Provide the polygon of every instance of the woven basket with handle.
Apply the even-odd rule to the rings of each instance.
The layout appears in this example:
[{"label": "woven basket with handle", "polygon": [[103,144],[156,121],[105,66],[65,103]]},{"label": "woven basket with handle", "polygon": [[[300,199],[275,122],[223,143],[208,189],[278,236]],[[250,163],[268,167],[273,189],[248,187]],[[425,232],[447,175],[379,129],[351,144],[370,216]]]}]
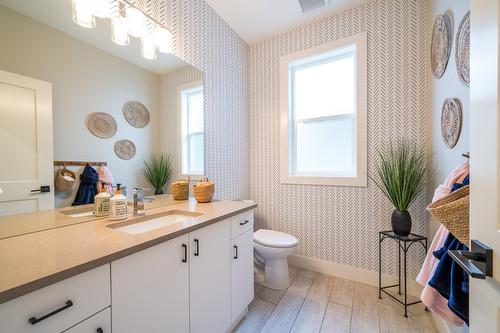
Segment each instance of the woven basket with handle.
[{"label": "woven basket with handle", "polygon": [[215,190],[215,188],[213,182],[210,182],[207,177],[202,177],[200,181],[197,183],[193,185],[193,193],[197,201],[197,202],[202,203],[210,202],[212,200]]},{"label": "woven basket with handle", "polygon": [[187,200],[189,196],[189,178],[186,180],[180,180],[176,181],[171,184],[171,190],[174,200]]},{"label": "woven basket with handle", "polygon": [[469,186],[465,186],[445,197],[438,200],[428,206],[427,209],[433,216],[436,220],[449,230],[459,241],[468,246],[470,238],[469,233]]},{"label": "woven basket with handle", "polygon": [[75,186],[76,182],[76,173],[68,169],[65,166],[61,169],[59,169],[55,177],[54,184],[55,182],[55,187],[58,191],[63,192],[69,192],[73,190]]}]

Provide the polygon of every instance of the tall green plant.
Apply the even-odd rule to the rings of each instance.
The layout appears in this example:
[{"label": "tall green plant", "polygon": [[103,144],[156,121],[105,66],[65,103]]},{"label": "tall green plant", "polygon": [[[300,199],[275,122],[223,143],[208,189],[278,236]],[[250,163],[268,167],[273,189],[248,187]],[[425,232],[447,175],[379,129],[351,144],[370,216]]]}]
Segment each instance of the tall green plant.
[{"label": "tall green plant", "polygon": [[144,160],[145,166],[144,174],[149,183],[157,190],[162,189],[166,184],[174,172],[172,160],[169,154],[161,153],[152,153],[148,163],[148,161]]},{"label": "tall green plant", "polygon": [[397,210],[402,211],[407,210],[419,194],[423,192],[425,188],[425,177],[427,168],[425,151],[422,149],[417,149],[416,145],[402,139],[387,145],[382,149],[378,153],[379,160],[377,166],[378,179],[371,178],[386,197],[390,200]]}]

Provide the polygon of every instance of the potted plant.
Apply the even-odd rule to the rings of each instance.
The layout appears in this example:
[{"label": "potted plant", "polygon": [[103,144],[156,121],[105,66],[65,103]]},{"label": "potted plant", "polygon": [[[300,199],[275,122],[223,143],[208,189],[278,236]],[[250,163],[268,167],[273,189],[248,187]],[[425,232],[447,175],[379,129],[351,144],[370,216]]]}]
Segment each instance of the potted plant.
[{"label": "potted plant", "polygon": [[425,151],[422,149],[417,149],[416,145],[404,140],[400,140],[396,142],[388,144],[378,152],[379,160],[377,166],[378,179],[371,178],[382,192],[391,202],[395,208],[392,214],[391,221],[393,231],[396,235],[403,236],[409,235],[411,231],[411,216],[407,209],[425,189],[425,177],[427,168]]},{"label": "potted plant", "polygon": [[164,153],[153,153],[150,158],[149,162],[144,159],[145,167],[144,174],[149,183],[155,188],[155,195],[163,194],[163,188],[171,177],[173,173],[172,161],[169,155]]}]

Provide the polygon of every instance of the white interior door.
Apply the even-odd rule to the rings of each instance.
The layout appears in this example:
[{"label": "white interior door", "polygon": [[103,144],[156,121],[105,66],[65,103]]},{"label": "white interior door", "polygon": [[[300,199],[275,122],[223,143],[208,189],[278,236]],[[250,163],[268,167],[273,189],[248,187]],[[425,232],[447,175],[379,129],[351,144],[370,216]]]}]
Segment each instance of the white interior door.
[{"label": "white interior door", "polygon": [[471,220],[470,231],[472,240],[476,239],[484,243],[493,249],[493,277],[488,277],[484,280],[470,278],[470,333],[490,333],[500,332],[500,180],[500,101],[499,97],[500,87],[500,59],[499,55],[500,41],[500,6],[498,0],[473,0],[471,4],[471,122],[470,132],[471,156]]},{"label": "white interior door", "polygon": [[[52,120],[52,85],[46,82],[0,70],[0,216],[51,209],[54,207],[53,182],[53,143]],[[50,186],[50,192],[40,192],[41,186]]]}]

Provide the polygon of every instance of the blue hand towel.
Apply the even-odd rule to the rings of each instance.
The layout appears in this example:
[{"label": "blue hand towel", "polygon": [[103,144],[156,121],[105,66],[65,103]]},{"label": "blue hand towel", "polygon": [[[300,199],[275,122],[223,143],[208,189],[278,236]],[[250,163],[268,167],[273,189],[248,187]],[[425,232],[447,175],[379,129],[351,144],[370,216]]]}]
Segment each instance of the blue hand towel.
[{"label": "blue hand towel", "polygon": [[90,204],[94,203],[94,196],[98,194],[97,188],[98,174],[91,166],[87,164],[84,169],[80,177],[80,184],[72,206]]}]

